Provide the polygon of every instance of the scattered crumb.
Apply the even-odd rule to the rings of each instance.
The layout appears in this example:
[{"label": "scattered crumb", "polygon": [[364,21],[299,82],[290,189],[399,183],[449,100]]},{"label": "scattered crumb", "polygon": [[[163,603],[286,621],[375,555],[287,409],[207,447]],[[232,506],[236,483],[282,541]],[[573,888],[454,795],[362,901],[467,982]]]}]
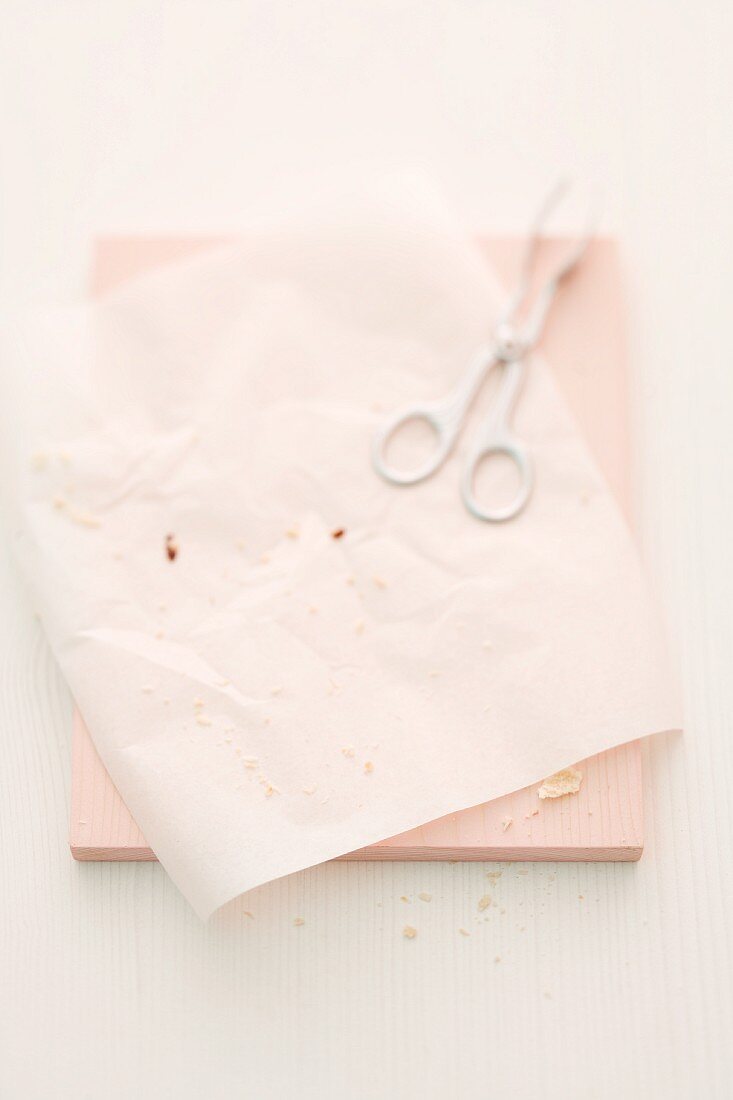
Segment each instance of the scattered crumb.
[{"label": "scattered crumb", "polygon": [[576,769],[571,767],[558,772],[544,780],[538,791],[539,799],[555,798],[570,794],[576,794],[580,789],[582,778],[582,773]]},{"label": "scattered crumb", "polygon": [[207,727],[212,725],[212,721],[209,717],[202,713],[198,713],[196,716],[196,722],[201,726],[207,726]]},{"label": "scattered crumb", "polygon": [[167,606],[165,603],[161,602],[158,606],[158,610],[161,612],[165,612],[167,610]]},{"label": "scattered crumb", "polygon": [[67,505],[67,502],[65,498],[59,494],[58,494],[53,497],[52,501],[54,509],[60,510],[65,509]]},{"label": "scattered crumb", "polygon": [[270,694],[272,696],[278,696],[282,694],[283,688],[280,686],[276,686],[271,689]]},{"label": "scattered crumb", "polygon": [[471,933],[463,927],[459,927],[458,931],[461,935],[466,937],[470,936]]},{"label": "scattered crumb", "polygon": [[409,897],[405,895],[400,895],[400,900],[405,903],[409,903]]},{"label": "scattered crumb", "polygon": [[486,872],[486,877],[495,885],[497,881],[502,875],[502,870],[497,870],[495,871]]},{"label": "scattered crumb", "polygon": [[316,788],[315,784],[310,786],[301,788],[304,794],[311,795],[316,792]]},{"label": "scattered crumb", "polygon": [[590,498],[590,494],[587,490],[580,493],[580,502],[585,505],[589,504]]},{"label": "scattered crumb", "polygon": [[424,902],[430,902],[432,899],[432,894],[424,892],[420,892],[417,897]]},{"label": "scattered crumb", "polygon": [[147,684],[142,686],[142,692],[148,694],[153,692],[154,690],[154,686],[149,684]]},{"label": "scattered crumb", "polygon": [[176,560],[179,550],[178,542],[173,534],[167,534],[165,541],[165,548],[168,559],[172,562]]},{"label": "scattered crumb", "polygon": [[197,696],[193,701],[193,705],[194,709],[200,709],[204,707],[204,700]]},{"label": "scattered crumb", "polygon": [[231,685],[231,680],[225,677],[221,677],[217,679],[217,686],[221,687],[225,687]]},{"label": "scattered crumb", "polygon": [[483,911],[487,909],[491,904],[492,900],[489,894],[485,894],[479,899],[478,904],[478,910]]},{"label": "scattered crumb", "polygon": [[304,925],[305,921],[303,917],[297,916],[299,917],[294,918],[293,922],[294,926],[299,927]]},{"label": "scattered crumb", "polygon": [[286,537],[287,537],[293,540],[297,539],[300,533],[297,527],[293,526],[285,531]]},{"label": "scattered crumb", "polygon": [[318,610],[317,606],[313,605],[309,605],[308,610],[309,614],[315,614],[319,611]]},{"label": "scattered crumb", "polygon": [[348,585],[353,586],[355,583],[355,579],[354,577],[350,575],[345,578],[345,583]]},{"label": "scattered crumb", "polygon": [[341,690],[341,685],[336,682],[333,679],[329,678],[329,685],[327,690],[329,694],[335,694]]},{"label": "scattered crumb", "polygon": [[482,648],[487,651],[489,651],[493,649],[493,644],[489,641],[487,640],[482,643]]},{"label": "scattered crumb", "polygon": [[375,586],[381,589],[387,589],[387,582],[380,576],[373,576],[373,582]]},{"label": "scattered crumb", "polygon": [[331,537],[335,540],[340,539],[345,536],[346,532],[345,528],[337,528],[331,532]]},{"label": "scattered crumb", "polygon": [[253,757],[243,757],[243,763],[246,768],[253,768],[257,767],[259,762],[257,758]]},{"label": "scattered crumb", "polygon": [[244,539],[240,538],[235,541],[236,548],[240,551],[244,550],[246,545]]},{"label": "scattered crumb", "polygon": [[354,625],[354,629],[355,633],[359,634],[363,633],[365,628],[365,624],[364,620],[358,620]]},{"label": "scattered crumb", "polygon": [[506,832],[513,823],[513,818],[508,816],[507,816],[502,819],[502,831]]},{"label": "scattered crumb", "polygon": [[540,809],[535,808],[528,813],[524,815],[524,818],[527,819],[538,815],[540,811],[538,810]]},{"label": "scattered crumb", "polygon": [[93,514],[75,509],[67,508],[67,513],[70,519],[77,524],[91,528],[99,528],[102,524],[101,519]]},{"label": "scattered crumb", "polygon": [[170,705],[171,701],[172,700],[168,697],[166,697],[163,699],[163,703],[166,705]]},{"label": "scattered crumb", "polygon": [[39,472],[45,469],[48,463],[48,453],[41,451],[36,451],[31,456],[30,463],[33,470]]},{"label": "scattered crumb", "polygon": [[262,564],[266,564],[270,562],[271,558],[270,553],[262,553],[259,560]]},{"label": "scattered crumb", "polygon": [[348,758],[353,758],[355,754],[354,748],[350,746],[342,747],[341,751],[344,756]]},{"label": "scattered crumb", "polygon": [[156,630],[154,635],[157,640],[162,640],[165,636],[164,631],[161,629],[157,629],[159,630]]},{"label": "scattered crumb", "polygon": [[412,939],[417,936],[417,929],[410,925],[406,925],[403,929],[403,935],[405,938]]},{"label": "scattered crumb", "polygon": [[494,963],[496,964],[501,962],[501,956],[498,955],[494,957]]},{"label": "scattered crumb", "polygon": [[367,775],[373,773],[374,769],[374,765],[372,761],[366,761],[364,765],[364,771]]},{"label": "scattered crumb", "polygon": [[517,873],[520,875],[525,875],[525,876],[529,874],[529,872],[527,868],[518,868]]},{"label": "scattered crumb", "polygon": [[436,670],[432,670],[428,672],[428,677],[432,679],[437,678],[440,676],[440,672]]},{"label": "scattered crumb", "polygon": [[282,792],[277,787],[271,783],[267,782],[265,785],[265,797],[270,797],[274,794],[278,794]]},{"label": "scattered crumb", "polygon": [[254,919],[253,915],[251,911],[245,911],[247,910],[243,911],[243,915],[251,919]]}]

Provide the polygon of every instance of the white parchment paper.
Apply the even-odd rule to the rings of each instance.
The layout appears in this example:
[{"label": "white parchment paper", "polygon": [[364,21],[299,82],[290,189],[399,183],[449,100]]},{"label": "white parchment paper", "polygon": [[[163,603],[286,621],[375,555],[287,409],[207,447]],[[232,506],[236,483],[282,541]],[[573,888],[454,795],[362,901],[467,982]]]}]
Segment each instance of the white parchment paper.
[{"label": "white parchment paper", "polygon": [[[538,486],[522,517],[501,526],[480,524],[465,512],[457,493],[464,444],[437,477],[409,490],[387,486],[372,472],[370,437],[387,412],[413,400],[443,395],[488,333],[499,302],[492,274],[472,243],[426,188],[406,185],[285,224],[255,227],[243,245],[218,249],[131,282],[99,303],[13,321],[2,328],[2,472],[7,522],[56,654],[107,768],[155,853],[202,917],[248,888],[529,784],[577,760],[633,738],[679,726],[678,706],[630,536],[546,369],[535,356],[514,424],[533,451]],[[166,554],[166,535],[174,535],[175,561]]]}]

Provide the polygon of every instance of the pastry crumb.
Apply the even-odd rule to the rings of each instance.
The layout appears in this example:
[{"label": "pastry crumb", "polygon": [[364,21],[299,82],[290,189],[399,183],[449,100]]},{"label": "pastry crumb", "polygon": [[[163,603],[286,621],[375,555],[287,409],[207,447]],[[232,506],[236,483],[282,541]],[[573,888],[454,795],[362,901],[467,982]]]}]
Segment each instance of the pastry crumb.
[{"label": "pastry crumb", "polygon": [[425,892],[420,892],[417,897],[424,902],[430,902],[432,899],[432,894]]},{"label": "pastry crumb", "polygon": [[202,713],[196,713],[196,719],[197,723],[201,726],[205,726],[207,727],[212,725],[212,720],[206,715]]},{"label": "pastry crumb", "polygon": [[304,925],[305,921],[303,917],[298,916],[294,918],[293,923],[294,926],[299,927]]},{"label": "pastry crumb", "polygon": [[341,539],[345,536],[346,532],[345,528],[337,528],[331,532],[331,537],[335,540]]},{"label": "pastry crumb", "polygon": [[561,797],[565,795],[578,793],[582,780],[582,772],[572,767],[560,771],[545,779],[538,790],[538,797],[541,799]]},{"label": "pastry crumb", "polygon": [[314,794],[316,792],[316,788],[315,784],[310,786],[304,787],[302,789],[303,793],[310,795]]},{"label": "pastry crumb", "polygon": [[491,905],[492,901],[490,895],[486,894],[479,899],[477,907],[479,911],[484,911]]},{"label": "pastry crumb", "polygon": [[299,538],[300,533],[298,528],[295,526],[287,529],[285,533],[288,538],[292,540]]},{"label": "pastry crumb", "polygon": [[165,537],[165,549],[168,559],[172,562],[176,560],[179,552],[179,545],[174,534],[170,533]]},{"label": "pastry crumb", "polygon": [[353,758],[355,754],[355,749],[351,746],[345,746],[340,750],[344,756],[348,758]]},{"label": "pastry crumb", "polygon": [[374,765],[372,761],[366,761],[364,765],[364,771],[367,775],[373,773],[374,769]]},{"label": "pastry crumb", "polygon": [[508,816],[507,816],[502,819],[502,831],[506,832],[513,823],[513,818]]},{"label": "pastry crumb", "polygon": [[31,455],[30,462],[31,467],[34,471],[39,472],[45,469],[48,463],[49,457],[47,453],[42,451],[36,451]]},{"label": "pastry crumb", "polygon": [[358,620],[354,625],[354,629],[355,633],[359,634],[363,633],[365,628],[365,624],[364,620]]},{"label": "pastry crumb", "polygon": [[417,935],[417,929],[410,925],[405,925],[403,929],[403,937],[410,939],[414,939]]},{"label": "pastry crumb", "polygon": [[470,936],[471,933],[469,931],[462,927],[461,926],[458,930],[459,934],[466,937]]},{"label": "pastry crumb", "polygon": [[387,582],[381,576],[375,575],[373,578],[373,582],[375,586],[381,589],[387,589]]}]

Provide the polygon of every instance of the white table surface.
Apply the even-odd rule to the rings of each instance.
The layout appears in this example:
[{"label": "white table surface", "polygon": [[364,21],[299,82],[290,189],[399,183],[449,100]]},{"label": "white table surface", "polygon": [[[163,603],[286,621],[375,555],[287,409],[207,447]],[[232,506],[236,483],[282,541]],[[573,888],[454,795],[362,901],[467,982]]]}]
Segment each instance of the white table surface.
[{"label": "white table surface", "polygon": [[[731,1095],[732,989],[733,571],[731,567],[733,342],[730,322],[733,9],[728,2],[461,0],[320,0],[241,2],[222,0],[0,0],[0,302],[70,300],[83,286],[95,231],[232,230],[256,210],[349,165],[422,167],[436,175],[476,227],[516,230],[556,169],[598,174],[608,187],[607,227],[621,234],[627,259],[633,324],[637,506],[649,575],[668,622],[687,701],[685,739],[657,739],[647,747],[647,848],[640,865],[520,866],[504,870],[488,921],[475,923],[476,901],[487,888],[484,865],[331,865],[262,888],[203,927],[157,865],[76,865],[68,854],[70,700],[3,543],[0,555],[0,1093],[4,1100],[236,1097],[437,1100],[721,1097]],[[431,903],[400,901],[420,890],[434,895]],[[412,943],[400,935],[406,921],[420,929]]]}]

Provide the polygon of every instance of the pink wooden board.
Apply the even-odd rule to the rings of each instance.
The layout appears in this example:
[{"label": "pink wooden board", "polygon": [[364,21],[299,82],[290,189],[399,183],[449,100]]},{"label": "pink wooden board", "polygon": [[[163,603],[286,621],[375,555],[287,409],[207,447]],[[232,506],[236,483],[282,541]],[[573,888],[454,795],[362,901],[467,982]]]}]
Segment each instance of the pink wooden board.
[{"label": "pink wooden board", "polygon": [[[555,860],[629,861],[639,859],[643,847],[641,753],[639,742],[632,742],[577,764],[584,776],[579,794],[554,800],[538,800],[537,784],[476,807],[453,814],[341,858],[350,859]],[[595,241],[582,268],[557,298],[542,349],[613,491],[628,515],[630,474],[623,297],[617,250],[612,239]],[[77,860],[155,860],[155,856],[126,807],[97,754],[80,714],[74,716],[70,846]],[[221,242],[221,238],[126,238],[100,240],[96,253],[92,291],[97,294],[144,270]],[[491,238],[484,245],[501,278],[510,283],[518,248],[516,240]]]}]

